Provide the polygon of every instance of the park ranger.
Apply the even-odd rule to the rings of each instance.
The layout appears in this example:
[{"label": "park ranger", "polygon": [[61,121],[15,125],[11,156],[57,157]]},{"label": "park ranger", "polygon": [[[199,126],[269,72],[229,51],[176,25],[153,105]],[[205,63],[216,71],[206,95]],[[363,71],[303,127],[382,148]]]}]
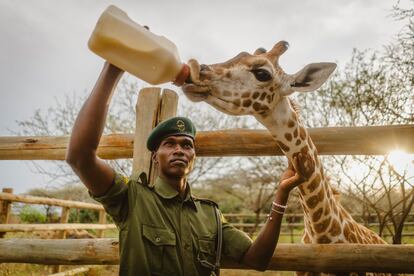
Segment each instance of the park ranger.
[{"label": "park ranger", "polygon": [[[152,132],[147,141],[147,147],[152,153],[153,162],[158,168],[159,176],[154,183],[148,183],[146,175],[142,173],[138,181],[131,180],[113,170],[107,163],[97,157],[96,152],[102,134],[111,97],[124,71],[106,62],[94,88],[79,113],[73,128],[67,153],[66,160],[88,189],[92,197],[101,202],[118,227],[120,244],[120,275],[218,275],[221,256],[258,270],[265,270],[275,249],[279,235],[281,223],[290,191],[304,181],[301,173],[296,173],[291,164],[282,176],[272,205],[272,209],[265,223],[254,242],[243,232],[230,225],[224,218],[214,202],[193,196],[187,177],[193,167],[195,159],[194,143],[196,130],[192,122],[185,117],[174,117],[159,124]],[[295,159],[295,167],[301,172],[300,163]]]}]

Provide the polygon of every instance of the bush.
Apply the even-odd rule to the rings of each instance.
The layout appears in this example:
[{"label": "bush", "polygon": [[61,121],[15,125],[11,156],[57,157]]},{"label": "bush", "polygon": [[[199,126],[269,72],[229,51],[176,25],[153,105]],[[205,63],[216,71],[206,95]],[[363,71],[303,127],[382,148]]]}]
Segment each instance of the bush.
[{"label": "bush", "polygon": [[46,221],[46,215],[39,210],[29,205],[25,205],[20,211],[19,216],[20,220],[25,223],[45,223]]},{"label": "bush", "polygon": [[99,220],[99,214],[98,212],[93,210],[79,209],[71,209],[69,217],[69,222],[72,223],[78,222],[79,223],[97,223]]}]

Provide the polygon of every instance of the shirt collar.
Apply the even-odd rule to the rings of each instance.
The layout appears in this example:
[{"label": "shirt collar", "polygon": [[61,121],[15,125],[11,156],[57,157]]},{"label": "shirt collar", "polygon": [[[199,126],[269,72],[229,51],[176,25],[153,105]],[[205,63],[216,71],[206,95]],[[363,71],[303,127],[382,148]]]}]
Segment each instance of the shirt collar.
[{"label": "shirt collar", "polygon": [[[154,191],[161,197],[165,199],[168,199],[179,198],[179,193],[169,184],[161,178],[157,177],[155,181],[154,187]],[[192,195],[191,192],[191,188],[188,182],[186,184],[186,195],[184,199],[183,198],[183,202],[188,203],[197,211],[197,208]]]}]

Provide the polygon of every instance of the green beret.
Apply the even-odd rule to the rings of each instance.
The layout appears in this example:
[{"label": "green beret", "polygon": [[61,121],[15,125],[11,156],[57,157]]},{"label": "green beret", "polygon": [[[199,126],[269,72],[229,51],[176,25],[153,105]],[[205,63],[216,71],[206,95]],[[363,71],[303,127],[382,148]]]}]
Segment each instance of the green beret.
[{"label": "green beret", "polygon": [[150,134],[147,141],[147,146],[148,150],[152,151],[156,150],[163,139],[169,136],[178,135],[188,136],[194,140],[195,139],[196,129],[194,125],[190,119],[183,117],[173,117],[162,122],[155,127]]}]

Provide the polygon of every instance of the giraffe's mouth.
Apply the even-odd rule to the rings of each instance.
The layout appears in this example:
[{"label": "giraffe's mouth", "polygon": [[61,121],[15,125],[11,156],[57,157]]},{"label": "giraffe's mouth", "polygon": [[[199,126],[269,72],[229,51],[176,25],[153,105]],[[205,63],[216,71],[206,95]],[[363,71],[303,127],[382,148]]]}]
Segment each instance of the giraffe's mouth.
[{"label": "giraffe's mouth", "polygon": [[210,91],[211,91],[209,87],[205,86],[202,86],[189,83],[191,84],[185,84],[181,87],[184,93],[191,101],[196,102],[203,101],[207,99],[209,95],[211,95]]}]

